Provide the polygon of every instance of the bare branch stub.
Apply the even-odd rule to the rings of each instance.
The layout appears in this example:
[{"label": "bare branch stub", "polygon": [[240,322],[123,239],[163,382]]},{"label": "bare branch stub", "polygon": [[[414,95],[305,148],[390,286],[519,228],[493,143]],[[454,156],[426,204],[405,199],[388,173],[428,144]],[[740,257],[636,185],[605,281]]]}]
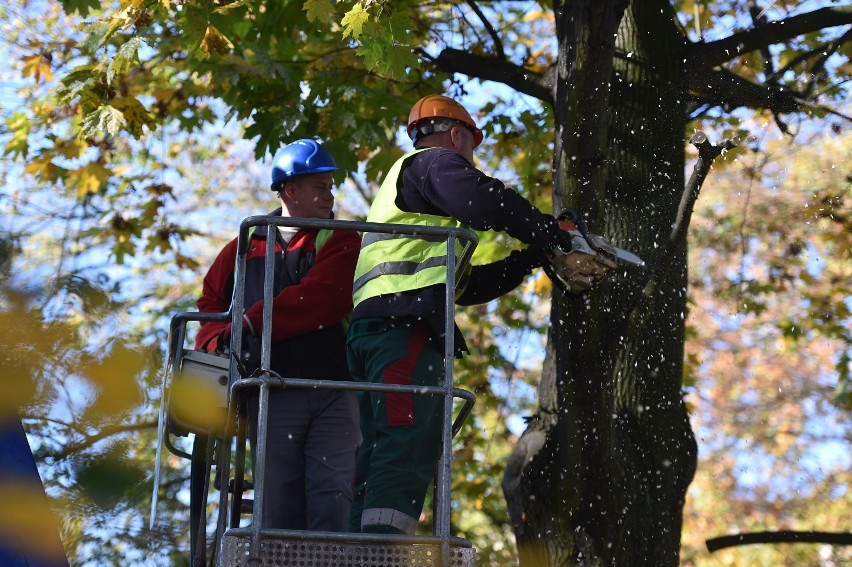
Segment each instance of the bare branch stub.
[{"label": "bare branch stub", "polygon": [[726,139],[717,145],[712,144],[705,133],[697,130],[689,141],[698,151],[698,157],[691,176],[682,193],[677,215],[672,224],[672,230],[667,241],[650,261],[648,271],[649,277],[642,294],[646,301],[652,296],[662,274],[667,268],[672,256],[671,252],[686,239],[688,227],[690,223],[693,210],[703,184],[714,160],[725,151],[736,147],[740,141],[736,139]]}]

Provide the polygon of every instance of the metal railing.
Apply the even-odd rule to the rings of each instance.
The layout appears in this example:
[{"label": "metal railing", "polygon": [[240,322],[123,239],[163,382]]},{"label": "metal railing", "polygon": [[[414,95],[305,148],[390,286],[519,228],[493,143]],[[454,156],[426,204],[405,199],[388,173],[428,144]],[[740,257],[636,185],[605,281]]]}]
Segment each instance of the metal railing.
[{"label": "metal railing", "polygon": [[[221,480],[216,530],[214,537],[214,553],[220,565],[223,554],[219,548],[227,534],[249,538],[248,549],[240,545],[238,553],[246,557],[248,565],[260,565],[262,540],[278,535],[296,541],[306,538],[335,543],[346,542],[368,546],[381,542],[394,545],[425,543],[440,546],[440,565],[451,565],[451,548],[471,548],[468,541],[450,536],[452,440],[472,410],[475,399],[473,393],[453,387],[454,313],[457,276],[467,269],[478,239],[472,231],[459,228],[314,219],[273,216],[253,216],[242,221],[238,235],[234,290],[230,309],[222,313],[180,313],[173,318],[170,333],[167,372],[176,372],[186,336],[186,324],[191,321],[230,321],[232,327],[230,365],[227,384],[228,400],[227,422],[219,440],[216,478]],[[443,385],[436,386],[389,385],[335,380],[333,376],[326,380],[281,377],[270,370],[275,246],[266,246],[260,369],[250,377],[241,376],[239,368],[242,352],[242,315],[244,311],[246,268],[251,229],[266,226],[270,234],[280,226],[307,229],[326,229],[441,238],[447,241]],[[262,527],[264,480],[270,387],[308,388],[436,394],[444,397],[444,421],[442,435],[442,450],[435,481],[433,536],[404,536],[323,532],[316,534],[279,530],[269,530]],[[258,390],[257,440],[254,457],[252,522],[250,528],[239,528],[242,504],[241,500],[245,455],[245,427],[235,427],[240,419],[237,409],[245,390]],[[158,444],[157,478],[162,445],[180,457],[191,458],[189,454],[174,446],[161,422],[161,440]],[[236,434],[237,440],[234,498],[229,507],[229,484],[231,469],[231,446]],[[454,397],[464,401],[456,417],[452,418]],[[209,482],[210,466],[207,462],[204,490]],[[161,421],[168,422],[168,416],[161,407]],[[457,244],[462,247],[462,254],[456,259]]]}]

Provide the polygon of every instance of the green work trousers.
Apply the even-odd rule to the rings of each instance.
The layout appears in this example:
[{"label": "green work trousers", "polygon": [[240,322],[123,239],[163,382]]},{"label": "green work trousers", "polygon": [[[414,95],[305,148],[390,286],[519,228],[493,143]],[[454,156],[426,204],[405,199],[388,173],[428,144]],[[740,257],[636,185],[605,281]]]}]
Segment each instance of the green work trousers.
[{"label": "green work trousers", "polygon": [[[443,401],[440,395],[376,392],[358,392],[363,441],[357,456],[355,495],[350,515],[349,530],[353,532],[393,533],[414,534],[429,484],[434,477],[440,455],[443,418]],[[351,374],[355,381],[379,384],[398,384],[432,386],[440,385],[443,379],[444,359],[435,336],[425,322],[401,323],[388,319],[375,318],[355,321],[350,327],[347,345],[347,356]]]}]

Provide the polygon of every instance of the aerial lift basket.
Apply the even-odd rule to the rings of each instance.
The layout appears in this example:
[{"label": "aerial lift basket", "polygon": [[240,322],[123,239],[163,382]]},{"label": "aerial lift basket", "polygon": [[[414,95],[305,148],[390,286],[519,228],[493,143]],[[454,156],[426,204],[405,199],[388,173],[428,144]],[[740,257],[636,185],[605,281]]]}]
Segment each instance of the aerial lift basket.
[{"label": "aerial lift basket", "polygon": [[[240,227],[234,289],[230,310],[224,313],[180,313],[172,319],[160,417],[151,526],[155,520],[162,448],[191,461],[190,517],[191,523],[190,564],[194,567],[213,565],[220,567],[261,566],[386,567],[407,566],[474,567],[475,551],[467,540],[450,535],[452,438],[471,412],[476,397],[470,392],[453,387],[454,317],[455,286],[468,266],[478,237],[467,229],[267,216],[245,218]],[[444,238],[448,243],[446,260],[447,280],[445,331],[445,372],[443,385],[431,387],[298,379],[270,375],[269,371],[248,377],[240,375],[236,361],[240,360],[246,262],[250,230],[258,226],[342,230],[405,235],[412,238]],[[442,436],[443,448],[435,482],[433,534],[412,536],[298,531],[261,528],[264,482],[263,476],[269,389],[274,387],[367,390],[443,395],[447,419]],[[231,357],[185,349],[186,323],[191,321],[226,321],[232,323]],[[264,305],[260,368],[269,368],[270,356],[274,247],[269,246],[265,260]],[[253,484],[245,481],[246,439],[245,393],[256,390],[259,400]],[[219,489],[217,522],[208,559],[207,500],[214,461],[215,467],[214,486]],[[194,434],[192,454],[176,446],[171,438]],[[249,507],[243,500],[243,491],[252,486],[255,494]],[[247,508],[253,516],[248,527],[240,520]],[[461,408],[454,412],[454,399],[462,400]],[[235,442],[236,450],[233,460],[231,451]]]}]

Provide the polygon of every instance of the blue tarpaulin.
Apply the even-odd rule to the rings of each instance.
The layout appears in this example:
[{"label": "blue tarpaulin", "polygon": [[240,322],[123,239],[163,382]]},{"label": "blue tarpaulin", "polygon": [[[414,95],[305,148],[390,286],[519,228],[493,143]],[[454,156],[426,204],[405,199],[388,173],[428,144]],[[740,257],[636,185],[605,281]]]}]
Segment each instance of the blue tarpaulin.
[{"label": "blue tarpaulin", "polygon": [[[43,495],[29,503],[32,513],[44,518],[37,537],[28,537],[24,534],[7,532],[0,528],[0,567],[68,567],[68,562],[61,542],[56,524],[24,430],[18,415],[12,415],[0,422],[0,494],[4,493],[2,483],[32,486],[34,494]],[[4,510],[4,502],[0,501],[0,513],[15,513],[15,510]],[[14,516],[10,525],[25,526],[27,522],[16,523]]]}]

